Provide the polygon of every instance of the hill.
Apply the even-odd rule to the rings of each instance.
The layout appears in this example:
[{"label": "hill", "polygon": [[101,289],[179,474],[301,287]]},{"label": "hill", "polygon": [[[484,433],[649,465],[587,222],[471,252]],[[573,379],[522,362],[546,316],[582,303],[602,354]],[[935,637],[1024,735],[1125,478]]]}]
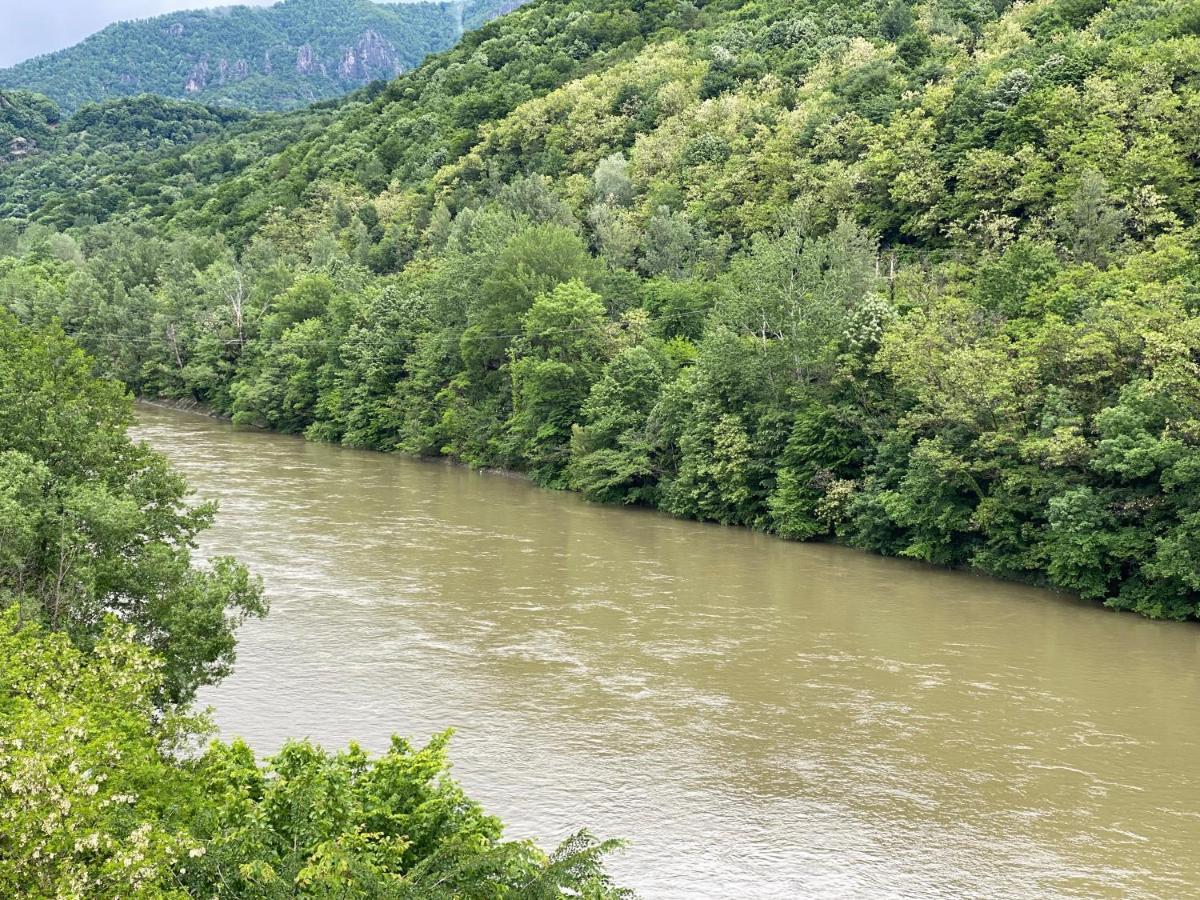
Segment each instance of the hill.
[{"label": "hill", "polygon": [[48,143],[54,127],[60,120],[59,110],[49,99],[33,93],[20,91],[10,92],[0,91],[0,165],[24,159],[37,152],[42,144]]},{"label": "hill", "polygon": [[72,47],[0,70],[0,88],[21,89],[47,95],[68,115],[87,103],[148,93],[212,104],[263,110],[290,109],[339,95],[378,79],[389,79],[418,64],[428,54],[450,47],[464,32],[519,4],[499,0],[471,0],[443,3],[375,3],[368,0],[285,0],[270,7],[235,6],[174,13],[149,19],[116,23]]},{"label": "hill", "polygon": [[[337,105],[313,107],[282,119],[276,114],[254,114],[247,111],[172,100],[150,94],[89,104],[64,121],[52,101],[39,94],[0,91],[0,219],[35,215],[69,224],[107,219],[113,212],[138,204],[143,213],[163,209],[200,185],[228,176],[252,158],[269,155],[332,118]],[[190,152],[184,186],[162,192],[150,186],[185,177],[178,156]],[[247,140],[242,157],[235,156],[229,146],[241,137]]]},{"label": "hill", "polygon": [[[241,420],[332,441],[523,470],[540,483],[603,501],[654,505],[670,513],[858,547],[1055,587],[1154,617],[1197,618],[1200,605],[1200,270],[1195,198],[1200,187],[1200,24],[1195,5],[1174,0],[1036,0],[1024,3],[791,1],[542,0],[485,26],[407,75],[321,110],[230,125],[220,136],[156,151],[139,167],[103,158],[73,189],[31,190],[0,244],[0,296],[26,321],[57,318],[117,376],[143,394],[194,397]],[[0,196],[37,163],[15,162],[0,175]]]}]

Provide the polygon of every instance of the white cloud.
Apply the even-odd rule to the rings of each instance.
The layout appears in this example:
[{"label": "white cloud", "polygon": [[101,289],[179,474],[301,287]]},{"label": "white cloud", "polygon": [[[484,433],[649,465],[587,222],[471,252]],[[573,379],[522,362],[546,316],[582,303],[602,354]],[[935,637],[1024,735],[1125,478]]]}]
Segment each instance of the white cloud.
[{"label": "white cloud", "polygon": [[[0,67],[6,67],[28,58],[72,45],[109,24],[122,20],[148,17],[175,10],[230,5],[230,0],[40,0],[0,0]],[[268,5],[275,0],[240,0],[245,5]]]}]

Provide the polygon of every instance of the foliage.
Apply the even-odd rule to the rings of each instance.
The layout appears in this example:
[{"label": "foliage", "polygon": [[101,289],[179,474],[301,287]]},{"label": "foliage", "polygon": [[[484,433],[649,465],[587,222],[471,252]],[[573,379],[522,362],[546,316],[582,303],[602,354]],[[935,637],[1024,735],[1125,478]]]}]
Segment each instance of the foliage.
[{"label": "foliage", "polygon": [[[0,94],[0,148],[7,146],[8,158],[23,164],[0,169],[0,216],[22,216],[34,205],[48,219],[67,225],[104,219],[121,206],[153,211],[173,201],[172,191],[146,191],[147,170],[179,171],[171,155],[211,137],[228,138],[251,123],[251,116],[243,111],[218,109],[147,95],[89,105],[62,122],[57,106],[41,95],[25,95],[37,110],[40,122],[3,103],[20,93]],[[187,172],[192,183],[227,174],[238,162],[227,147],[192,162]]]},{"label": "foliage", "polygon": [[189,833],[189,816],[204,800],[202,784],[173,755],[197,725],[174,712],[159,716],[155,707],[162,677],[154,657],[113,620],[100,635],[93,652],[85,657],[62,634],[43,634],[30,625],[19,627],[14,608],[0,615],[0,890],[7,896],[187,896],[174,875],[205,850],[202,842]]},{"label": "foliage", "polygon": [[268,7],[232,6],[215,10],[196,10],[113,24],[77,45],[0,70],[0,87],[22,89],[46,95],[69,114],[90,103],[150,93],[178,99],[193,99],[212,105],[267,110],[291,109],[336,96],[416,66],[427,54],[452,46],[466,27],[475,27],[513,6],[496,0],[475,0],[461,4],[425,2],[376,3],[364,0],[286,0]]},{"label": "foliage", "polygon": [[260,585],[235,561],[219,557],[204,571],[190,565],[195,535],[210,524],[215,508],[210,504],[188,506],[186,485],[158,454],[129,440],[124,431],[132,419],[129,399],[115,384],[94,379],[87,357],[60,331],[33,333],[18,326],[6,314],[0,320],[0,554],[0,593],[19,606],[24,616],[67,634],[85,650],[99,638],[106,616],[115,615],[131,626],[139,639],[164,657],[163,685],[169,701],[189,699],[199,685],[215,682],[230,670],[234,657],[234,629],[246,617],[265,614]]},{"label": "foliage", "polygon": [[418,749],[397,738],[385,754],[372,758],[356,746],[332,755],[307,742],[294,742],[261,763],[244,743],[197,745],[212,730],[206,720],[176,708],[156,709],[163,685],[161,664],[126,628],[110,618],[90,655],[79,652],[64,636],[19,623],[12,609],[0,615],[0,891],[6,896],[169,897],[195,896],[460,898],[555,897],[625,898],[630,894],[613,886],[600,861],[618,845],[578,833],[548,857],[529,842],[503,842],[498,821],[484,814],[447,774],[447,733]]},{"label": "foliage", "polygon": [[146,153],[138,170],[80,147],[86,197],[120,186],[84,212],[54,178],[45,191],[26,178],[55,157],[21,161],[0,172],[0,185],[24,185],[0,252],[0,297],[25,321],[60,320],[114,374],[141,393],[191,397],[243,418],[329,440],[522,469],[544,484],[580,490],[597,501],[654,504],[671,512],[1021,578],[1159,618],[1200,617],[1195,457],[1200,441],[1197,368],[1200,48],[1191,14],[1175,3],[851,3],[840,0],[628,4],[610,0],[541,0],[483,26],[414,71],[333,107],[225,125],[221,135]]}]

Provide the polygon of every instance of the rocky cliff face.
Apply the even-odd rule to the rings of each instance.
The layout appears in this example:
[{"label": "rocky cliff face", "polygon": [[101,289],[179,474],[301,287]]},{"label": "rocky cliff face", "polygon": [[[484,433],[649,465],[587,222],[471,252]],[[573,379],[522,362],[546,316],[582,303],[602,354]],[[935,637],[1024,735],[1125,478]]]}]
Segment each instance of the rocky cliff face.
[{"label": "rocky cliff face", "polygon": [[33,154],[37,149],[37,145],[35,141],[21,136],[11,137],[6,151],[3,156],[0,156],[0,162],[14,162]]},{"label": "rocky cliff face", "polygon": [[[351,86],[365,83],[378,79],[390,79],[401,73],[404,68],[396,47],[376,30],[368,29],[362,33],[356,43],[343,49],[337,61],[323,59],[308,42],[296,48],[294,70],[299,75],[309,77],[327,77],[332,69],[339,80]],[[182,86],[184,93],[190,95],[201,93],[208,89],[242,81],[254,74],[272,75],[273,69],[271,53],[268,49],[259,65],[244,59],[230,60],[222,57],[213,62],[205,54],[192,65]]]},{"label": "rocky cliff face", "polygon": [[367,30],[362,35],[356,45],[345,50],[337,70],[340,78],[346,81],[363,82],[394,77],[402,71],[403,67],[400,62],[395,46],[375,30]]},{"label": "rocky cliff face", "polygon": [[[246,59],[229,60],[222,57],[215,62],[215,74],[210,67],[209,57],[205,54],[190,70],[183,86],[184,93],[189,95],[202,92],[210,86],[219,86],[244,80],[252,74],[251,66]],[[269,74],[269,55],[267,59],[267,73]]]},{"label": "rocky cliff face", "polygon": [[324,65],[318,61],[311,45],[305,44],[297,49],[295,69],[298,74],[308,76],[318,74],[325,74]]},{"label": "rocky cliff face", "polygon": [[190,94],[198,93],[202,91],[207,87],[208,81],[208,72],[207,57],[202,57],[199,62],[192,67],[184,86],[185,93]]}]

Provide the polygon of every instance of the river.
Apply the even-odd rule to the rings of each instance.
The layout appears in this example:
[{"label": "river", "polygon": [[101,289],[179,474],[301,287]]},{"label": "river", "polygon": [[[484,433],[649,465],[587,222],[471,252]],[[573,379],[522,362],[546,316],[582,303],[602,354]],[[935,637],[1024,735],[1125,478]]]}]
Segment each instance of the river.
[{"label": "river", "polygon": [[240,735],[265,754],[294,734],[337,748],[353,739],[378,751],[394,731],[420,740],[453,725],[454,774],[516,837],[536,836],[548,847],[580,826],[631,842],[611,868],[645,898],[932,897],[1178,897],[1200,893],[1199,628],[1110,612],[1051,593],[825,545],[801,545],[734,529],[673,520],[655,512],[590,505],[574,495],[539,490],[516,478],[244,430],[193,414],[140,406],[136,434],[169,456],[202,497],[221,501],[217,525],[203,540],[203,553],[234,553],[264,577],[273,608],[269,616],[242,628],[235,674],[202,694],[226,737]]}]

